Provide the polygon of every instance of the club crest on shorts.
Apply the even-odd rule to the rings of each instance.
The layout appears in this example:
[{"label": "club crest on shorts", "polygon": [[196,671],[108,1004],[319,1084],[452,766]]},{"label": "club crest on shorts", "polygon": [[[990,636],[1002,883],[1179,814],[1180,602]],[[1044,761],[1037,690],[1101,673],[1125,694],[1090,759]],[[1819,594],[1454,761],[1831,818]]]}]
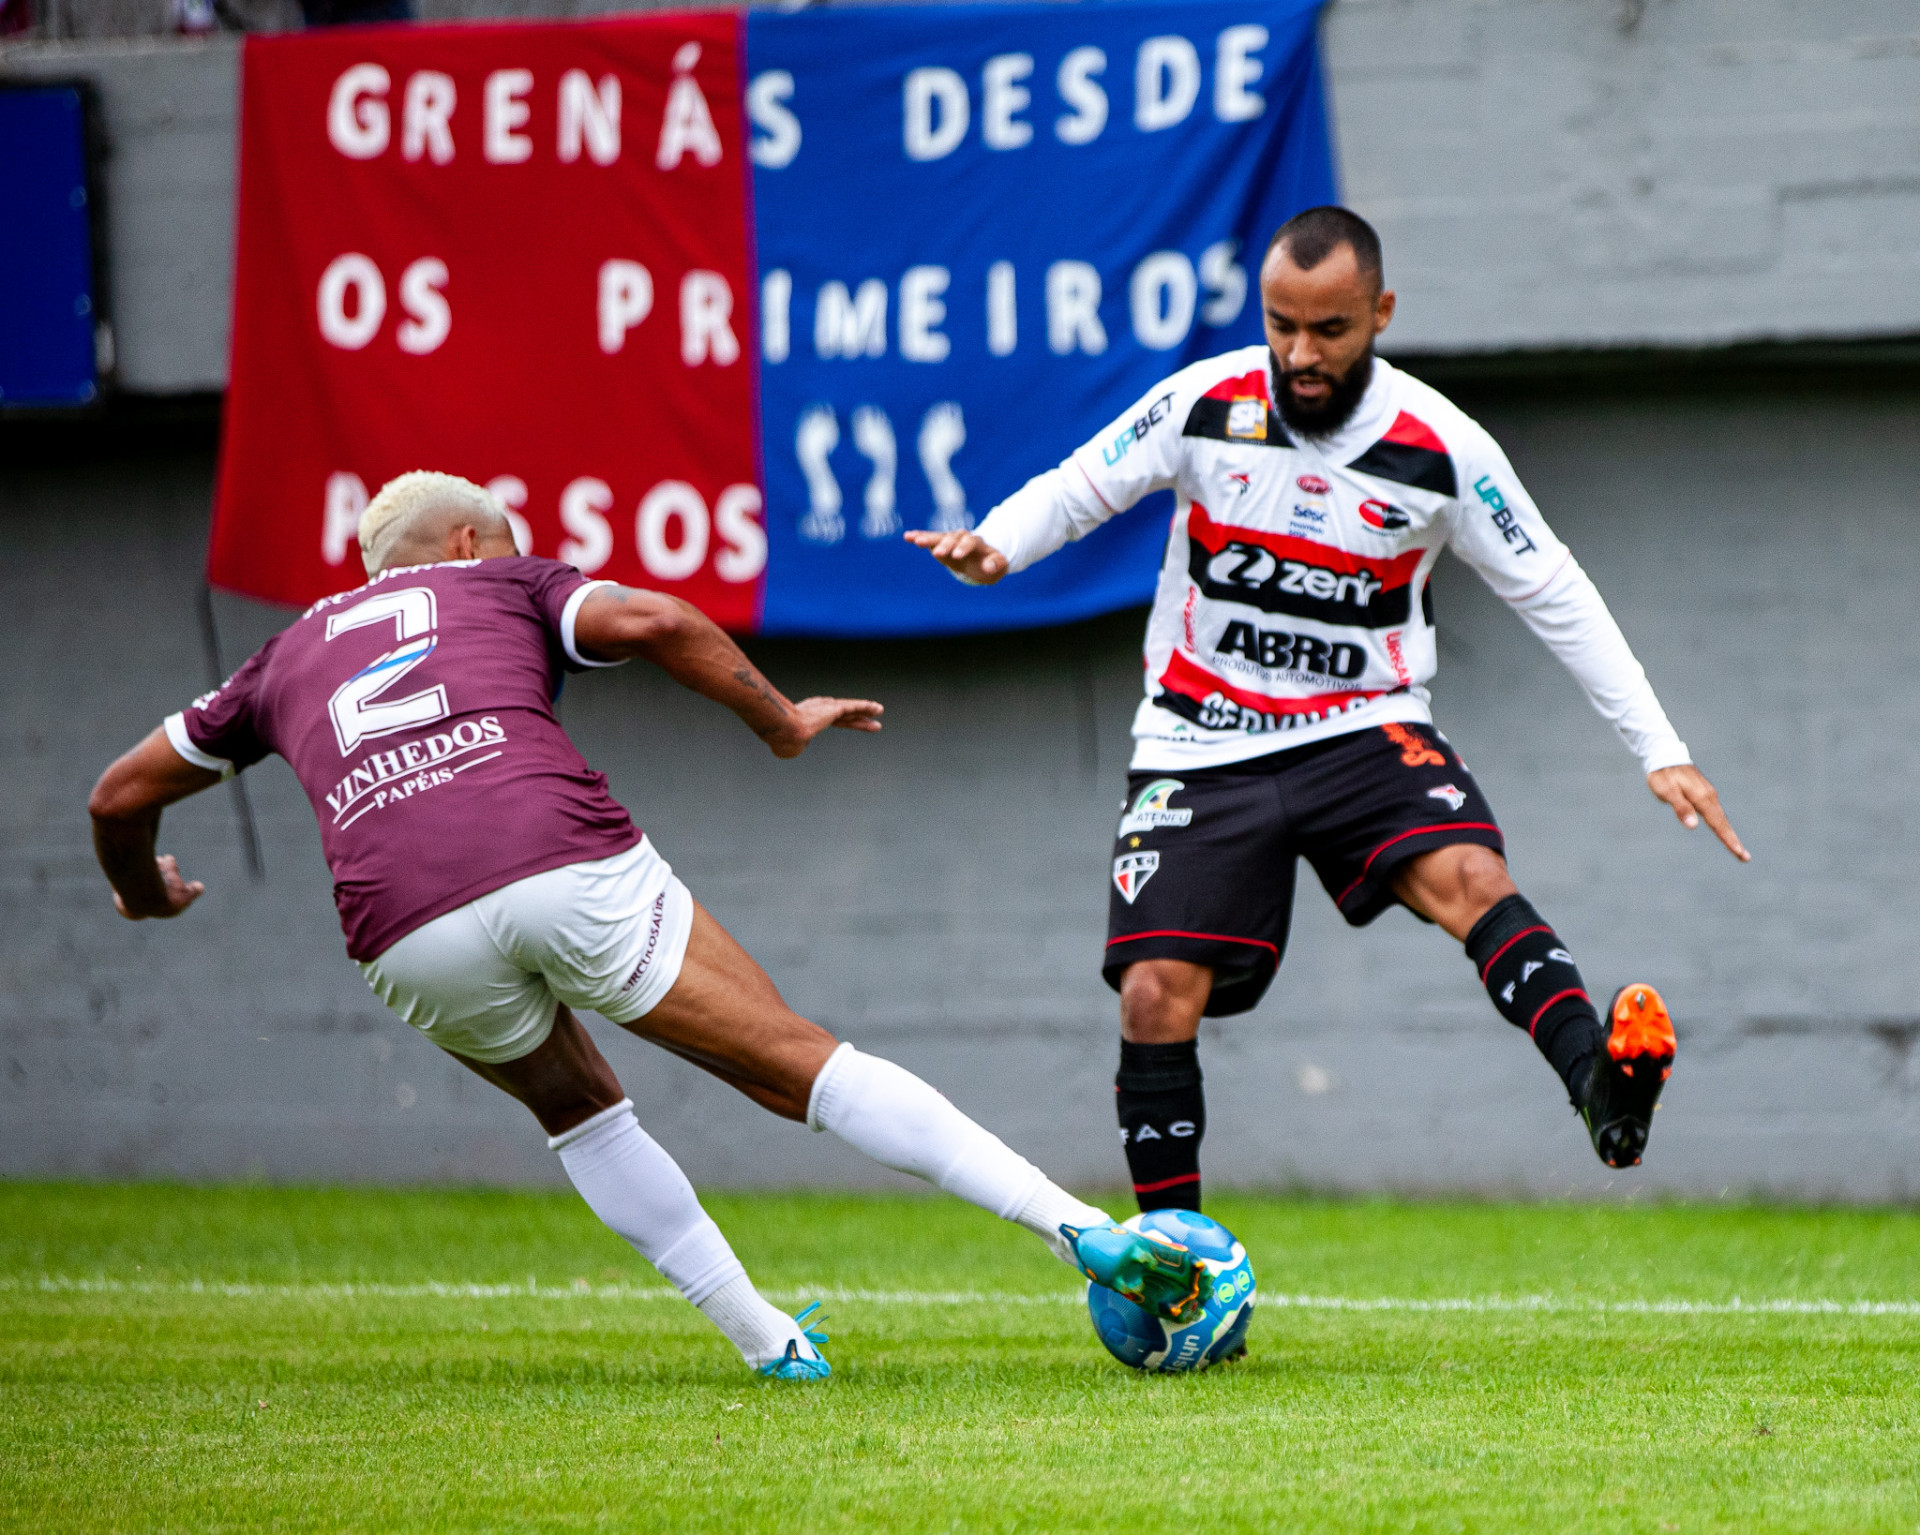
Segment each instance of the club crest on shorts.
[{"label": "club crest on shorts", "polygon": [[1133,904],[1140,891],[1160,866],[1160,854],[1157,850],[1127,853],[1115,859],[1113,867],[1113,882],[1120,895],[1129,905]]},{"label": "club crest on shorts", "polygon": [[1427,797],[1444,801],[1450,810],[1457,812],[1462,808],[1468,796],[1455,785],[1449,783],[1427,791]]},{"label": "club crest on shorts", "polygon": [[1168,802],[1172,795],[1185,787],[1182,781],[1169,778],[1155,780],[1144,787],[1136,797],[1120,823],[1117,835],[1123,838],[1133,833],[1163,828],[1180,828],[1190,824],[1193,816],[1192,808],[1169,808]]}]

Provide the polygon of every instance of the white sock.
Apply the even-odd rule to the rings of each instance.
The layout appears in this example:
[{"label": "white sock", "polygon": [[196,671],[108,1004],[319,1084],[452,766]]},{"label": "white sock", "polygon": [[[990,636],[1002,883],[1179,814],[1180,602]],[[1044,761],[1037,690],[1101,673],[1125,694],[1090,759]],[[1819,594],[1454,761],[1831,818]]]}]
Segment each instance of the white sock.
[{"label": "white sock", "polygon": [[1079,1265],[1071,1247],[1059,1231],[1062,1224],[1082,1229],[1106,1224],[1111,1218],[1105,1211],[1081,1201],[1049,1180],[1044,1180],[1014,1218],[1018,1224],[1042,1237],[1061,1260],[1080,1273]]},{"label": "white sock", "polygon": [[851,1044],[842,1043],[822,1068],[811,1090],[807,1121],[812,1130],[829,1130],[882,1165],[916,1176],[1038,1234],[1070,1265],[1074,1260],[1057,1230],[1062,1221],[1077,1226],[1103,1224],[1109,1217],[1052,1184],[1040,1170],[965,1115],[928,1084],[892,1062],[857,1051]]},{"label": "white sock", "polygon": [[721,1231],[700,1205],[697,1195],[677,1163],[636,1122],[629,1099],[548,1140],[581,1196],[608,1227],[626,1240],[738,1347],[749,1365],[756,1367],[782,1356],[789,1341],[798,1341],[802,1357],[818,1357],[794,1321],[760,1297]]}]

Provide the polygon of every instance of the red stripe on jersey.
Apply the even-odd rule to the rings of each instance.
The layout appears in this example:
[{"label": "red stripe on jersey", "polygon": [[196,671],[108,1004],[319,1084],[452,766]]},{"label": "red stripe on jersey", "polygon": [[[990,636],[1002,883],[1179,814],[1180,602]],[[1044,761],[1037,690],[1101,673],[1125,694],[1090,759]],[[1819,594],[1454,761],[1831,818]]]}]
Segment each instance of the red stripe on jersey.
[{"label": "red stripe on jersey", "polygon": [[1249,398],[1268,400],[1266,370],[1262,368],[1241,376],[1222,380],[1207,391],[1205,398],[1229,400]]},{"label": "red stripe on jersey", "polygon": [[1302,697],[1277,697],[1236,686],[1203,667],[1180,651],[1175,651],[1159,681],[1162,687],[1199,702],[1217,692],[1256,712],[1279,715],[1292,715],[1326,711],[1329,707],[1383,696],[1387,689],[1330,692]]},{"label": "red stripe on jersey", "polygon": [[1409,413],[1402,410],[1393,424],[1380,440],[1408,446],[1417,447],[1444,454],[1448,451],[1445,445],[1428,425]]},{"label": "red stripe on jersey", "polygon": [[1201,502],[1192,502],[1187,525],[1188,537],[1210,553],[1218,553],[1231,542],[1255,545],[1287,558],[1339,574],[1371,574],[1386,588],[1408,585],[1427,550],[1415,549],[1391,558],[1370,558],[1308,539],[1215,521]]}]

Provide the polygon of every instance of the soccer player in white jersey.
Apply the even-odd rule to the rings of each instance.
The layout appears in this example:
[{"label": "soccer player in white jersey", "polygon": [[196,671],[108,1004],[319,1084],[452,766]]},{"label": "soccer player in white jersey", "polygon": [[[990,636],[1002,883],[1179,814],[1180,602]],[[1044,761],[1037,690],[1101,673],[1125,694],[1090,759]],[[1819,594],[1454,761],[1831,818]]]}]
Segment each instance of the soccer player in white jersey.
[{"label": "soccer player in white jersey", "polygon": [[1704,819],[1736,858],[1749,858],[1588,576],[1544,521],[1489,434],[1437,392],[1374,356],[1374,343],[1395,312],[1374,230],[1350,210],[1322,206],[1292,218],[1271,242],[1259,281],[1267,342],[1192,364],[1159,384],[1099,436],[1001,502],[974,531],[907,534],[964,581],[985,585],[1021,571],[1161,488],[1178,499],[1146,639],[1146,696],[1134,719],[1135,754],[1113,855],[1104,978],[1121,995],[1121,1066],[1115,1083],[1122,1137],[1141,1208],[1198,1207],[1205,1110],[1195,1039],[1201,1017],[1236,1014],[1255,1006],[1281,962],[1299,857],[1305,856],[1350,925],[1365,925],[1397,901],[1462,941],[1498,1012],[1529,1035],[1560,1076],[1604,1163],[1636,1166],[1676,1048],[1670,1015],[1652,985],[1622,986],[1601,1019],[1566,947],[1510,880],[1493,812],[1457,754],[1433,725],[1427,686],[1437,662],[1428,577],[1445,547],[1468,562],[1563,662],[1642,763],[1650,788],[1690,829]]},{"label": "soccer player in white jersey", "polygon": [[322,602],[271,640],[219,688],[172,717],[106,770],[90,798],[96,849],[121,914],[133,919],[177,917],[203,892],[154,848],[162,808],[276,752],[295,770],[319,821],[348,949],[377,994],[413,1027],[532,1110],[586,1203],[712,1320],[760,1373],[793,1380],[827,1376],[818,1333],[763,1301],[673,1158],[641,1129],[615,1075],[571,1010],[586,1007],[704,1068],[774,1113],[829,1131],[891,1168],[916,1175],[1041,1235],[1066,1262],[1168,1317],[1197,1313],[1202,1270],[1185,1250],[1142,1240],[1067,1193],[911,1073],[837,1040],[787,1008],[769,978],[692,897],[567,738],[551,708],[563,673],[641,657],[737,713],[780,758],[797,757],[822,729],[879,730],[881,705],[864,699],[785,699],[722,631],[681,600],[586,578],[568,564],[518,555],[507,517],[483,489],[447,474],[410,473],[383,487],[358,530],[368,583]]}]

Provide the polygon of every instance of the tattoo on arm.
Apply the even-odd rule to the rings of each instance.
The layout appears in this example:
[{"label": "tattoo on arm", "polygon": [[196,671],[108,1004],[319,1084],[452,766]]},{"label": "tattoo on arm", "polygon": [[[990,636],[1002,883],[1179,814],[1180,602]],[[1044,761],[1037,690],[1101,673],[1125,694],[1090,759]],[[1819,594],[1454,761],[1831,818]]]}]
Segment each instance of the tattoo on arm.
[{"label": "tattoo on arm", "polygon": [[[735,680],[751,690],[765,702],[778,710],[784,721],[787,710],[783,701],[767,681],[750,667],[743,667],[736,670],[733,674]],[[769,724],[763,727],[756,727],[756,733],[764,736],[778,729],[779,724]]]}]

